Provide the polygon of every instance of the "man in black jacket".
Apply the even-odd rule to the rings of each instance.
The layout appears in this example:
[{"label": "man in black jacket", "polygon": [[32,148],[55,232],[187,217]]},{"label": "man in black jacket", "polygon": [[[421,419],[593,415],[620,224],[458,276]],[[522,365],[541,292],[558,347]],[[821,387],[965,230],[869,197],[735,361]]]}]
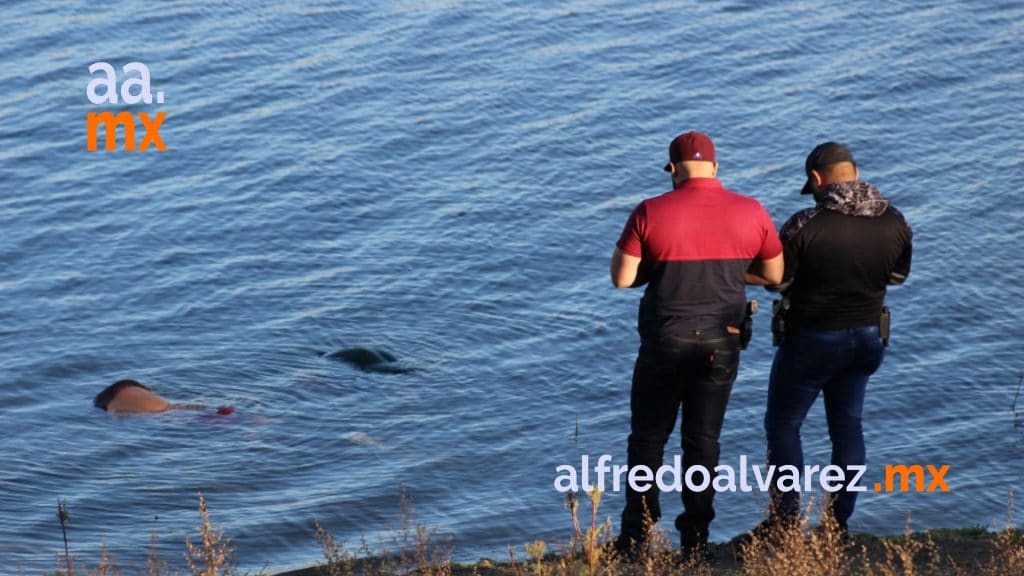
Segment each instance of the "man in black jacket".
[{"label": "man in black jacket", "polygon": [[[805,168],[808,179],[801,193],[813,194],[817,205],[794,214],[779,232],[784,248],[784,277],[780,288],[789,304],[785,316],[785,331],[771,367],[765,424],[769,462],[776,470],[789,464],[804,474],[800,434],[801,425],[819,393],[823,393],[832,451],[831,463],[844,469],[847,484],[866,460],[861,418],[867,380],[880,366],[885,352],[879,325],[887,285],[903,283],[909,273],[911,260],[911,230],[901,213],[871,184],[859,180],[857,166],[848,147],[829,141],[816,147],[807,158]],[[778,484],[772,495],[772,510],[767,526],[794,520],[799,513],[801,495],[795,490],[782,490]],[[843,489],[829,498],[830,509],[844,535],[858,493]]]}]

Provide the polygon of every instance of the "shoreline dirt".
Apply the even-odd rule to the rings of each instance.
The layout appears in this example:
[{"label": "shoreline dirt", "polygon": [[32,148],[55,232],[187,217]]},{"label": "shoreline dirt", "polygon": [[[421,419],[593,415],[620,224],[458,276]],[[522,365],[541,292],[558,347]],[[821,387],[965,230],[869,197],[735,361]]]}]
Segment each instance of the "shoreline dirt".
[{"label": "shoreline dirt", "polygon": [[[944,574],[958,574],[953,564],[970,574],[976,573],[981,566],[992,561],[997,551],[995,545],[999,533],[990,531],[983,527],[956,529],[942,529],[911,533],[910,538],[916,542],[925,543],[930,539],[934,543],[938,562]],[[484,557],[475,563],[452,563],[451,571],[452,576],[511,576],[533,571],[532,563],[520,546],[516,551],[518,566],[513,566],[507,559],[500,561]],[[884,561],[886,557],[885,542],[898,543],[906,541],[907,535],[891,535],[879,536],[863,534],[853,534],[853,554],[858,554],[862,548],[866,550],[868,558],[874,562]],[[726,543],[712,543],[711,550],[715,558],[710,564],[711,574],[718,576],[739,576],[744,566],[735,558],[732,544]],[[270,572],[271,576],[320,576],[328,573],[322,561],[317,565],[285,571]],[[352,559],[351,567],[355,575],[375,572],[374,567],[379,565],[381,559],[369,558]],[[935,560],[930,554],[922,553],[915,558],[914,565],[923,570]],[[1024,537],[1024,533],[1016,529],[1017,537]]]}]

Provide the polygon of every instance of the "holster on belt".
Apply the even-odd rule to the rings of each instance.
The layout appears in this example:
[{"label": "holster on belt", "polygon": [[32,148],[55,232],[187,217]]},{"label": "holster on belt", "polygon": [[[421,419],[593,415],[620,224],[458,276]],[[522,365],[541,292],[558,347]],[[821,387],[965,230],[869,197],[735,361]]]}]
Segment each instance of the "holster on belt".
[{"label": "holster on belt", "polygon": [[890,322],[891,320],[889,308],[883,304],[879,321],[879,334],[884,348],[887,347],[890,335]]},{"label": "holster on belt", "polygon": [[788,297],[784,295],[781,299],[772,300],[772,319],[771,323],[772,339],[773,346],[779,346],[783,339],[786,327],[786,316],[790,306]]},{"label": "holster on belt", "polygon": [[759,308],[758,302],[755,300],[749,300],[746,305],[745,310],[745,315],[740,330],[740,347],[741,351],[746,349],[752,337],[752,332],[753,328],[752,323],[752,316],[756,314]]}]

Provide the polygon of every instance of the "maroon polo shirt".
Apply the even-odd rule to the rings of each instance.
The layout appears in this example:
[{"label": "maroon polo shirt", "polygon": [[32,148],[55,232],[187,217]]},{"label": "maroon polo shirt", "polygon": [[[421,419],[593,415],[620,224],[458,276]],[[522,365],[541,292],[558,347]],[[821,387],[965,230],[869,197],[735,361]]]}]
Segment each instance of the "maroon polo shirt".
[{"label": "maroon polo shirt", "polygon": [[726,189],[716,178],[690,178],[676,189],[642,202],[633,210],[617,243],[622,252],[642,259],[641,266],[648,281],[639,309],[638,329],[642,339],[656,339],[662,336],[681,335],[693,330],[738,325],[743,319],[746,300],[744,274],[754,258],[765,260],[778,256],[783,250],[770,216],[758,201]]}]

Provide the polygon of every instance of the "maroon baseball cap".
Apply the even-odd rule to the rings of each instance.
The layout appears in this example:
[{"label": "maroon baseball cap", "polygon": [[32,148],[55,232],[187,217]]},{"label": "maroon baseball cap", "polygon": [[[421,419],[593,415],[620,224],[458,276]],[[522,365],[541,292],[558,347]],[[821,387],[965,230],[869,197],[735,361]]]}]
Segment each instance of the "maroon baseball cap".
[{"label": "maroon baseball cap", "polygon": [[715,151],[711,138],[701,132],[691,131],[678,136],[670,143],[669,150],[670,162],[664,166],[664,171],[671,171],[670,165],[684,161],[698,161],[715,162]]},{"label": "maroon baseball cap", "polygon": [[851,151],[844,145],[840,143],[831,141],[820,144],[813,149],[806,159],[805,164],[805,171],[808,178],[804,186],[801,191],[801,194],[813,194],[812,181],[810,177],[812,170],[820,171],[830,165],[842,162],[849,162],[856,165]]}]

